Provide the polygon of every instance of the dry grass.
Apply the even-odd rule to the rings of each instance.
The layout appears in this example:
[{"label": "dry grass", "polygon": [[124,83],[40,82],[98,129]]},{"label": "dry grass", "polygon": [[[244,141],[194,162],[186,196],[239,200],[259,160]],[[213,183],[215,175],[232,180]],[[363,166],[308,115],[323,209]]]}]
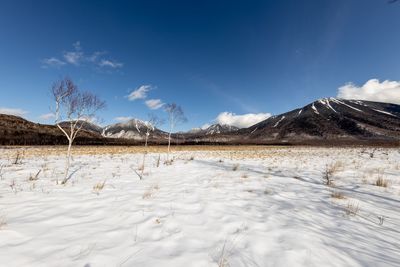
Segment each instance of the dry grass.
[{"label": "dry grass", "polygon": [[21,164],[21,153],[22,152],[18,151],[17,152],[14,159],[13,158],[13,162],[12,162],[14,165]]},{"label": "dry grass", "polygon": [[239,164],[234,164],[232,168],[232,171],[237,171],[239,168]]},{"label": "dry grass", "polygon": [[0,229],[4,228],[7,224],[5,216],[0,216]]},{"label": "dry grass", "polygon": [[334,185],[333,184],[332,176],[333,172],[332,173],[327,164],[326,168],[323,173],[323,178],[325,185],[330,186]]},{"label": "dry grass", "polygon": [[175,159],[172,159],[164,161],[164,165],[167,165],[168,166],[173,164],[174,160]]},{"label": "dry grass", "polygon": [[226,246],[226,241],[225,241],[221,251],[221,254],[218,260],[218,267],[229,267],[229,263],[227,259]]},{"label": "dry grass", "polygon": [[344,199],[346,198],[341,192],[337,191],[333,191],[331,194],[332,199],[333,198],[340,199]]},{"label": "dry grass", "polygon": [[40,170],[34,175],[31,174],[28,180],[31,181],[37,181],[39,178],[39,174],[40,174],[42,170]]},{"label": "dry grass", "polygon": [[343,169],[343,163],[340,161],[336,161],[336,162],[326,165],[326,167],[323,173],[323,178],[326,185],[331,186],[333,185],[333,180],[332,178],[335,174]]},{"label": "dry grass", "polygon": [[380,177],[378,177],[374,184],[377,186],[382,187],[388,187],[388,180],[384,179],[381,175]]},{"label": "dry grass", "polygon": [[99,194],[101,190],[102,191],[104,189],[106,182],[106,180],[102,181],[104,182],[99,182],[94,185],[93,188],[93,192],[97,194]]},{"label": "dry grass", "polygon": [[161,157],[159,153],[156,164],[157,169],[160,165],[160,161]]},{"label": "dry grass", "polygon": [[[205,145],[203,146],[171,146],[172,150],[178,152],[183,151],[187,152],[198,151],[217,153],[221,152],[228,153],[232,153],[234,159],[237,156],[242,157],[242,155],[252,158],[267,157],[272,156],[268,153],[272,150],[281,150],[285,153],[285,146],[245,146],[247,145],[239,146],[209,146]],[[146,150],[149,153],[167,153],[167,146],[148,146],[147,149],[142,146],[72,146],[72,155],[100,155],[109,154],[113,156],[120,154],[143,154]],[[2,152],[3,156],[15,159],[17,153],[21,159],[21,154],[25,158],[43,156],[41,157],[56,156],[66,152],[66,146],[5,146]]]},{"label": "dry grass", "polygon": [[150,186],[143,194],[142,198],[145,199],[149,199],[153,197],[156,192],[157,191],[159,190],[159,186],[157,183],[156,185]]},{"label": "dry grass", "polygon": [[359,203],[355,201],[349,201],[346,207],[345,206],[345,211],[347,215],[351,215],[354,216],[358,214],[360,209],[359,207]]},{"label": "dry grass", "polygon": [[9,186],[14,193],[16,194],[18,190],[17,191],[17,186],[15,180],[16,179],[13,179],[10,184]]},{"label": "dry grass", "polygon": [[3,180],[4,178],[4,165],[2,164],[0,164],[0,180]]}]

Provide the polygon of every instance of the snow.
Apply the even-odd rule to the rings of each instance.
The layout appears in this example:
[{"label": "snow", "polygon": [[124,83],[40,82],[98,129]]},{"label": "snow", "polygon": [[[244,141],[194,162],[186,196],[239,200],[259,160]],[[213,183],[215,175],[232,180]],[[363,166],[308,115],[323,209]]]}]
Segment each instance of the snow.
[{"label": "snow", "polygon": [[273,127],[277,127],[281,121],[285,119],[285,116],[283,116],[279,119],[280,120],[276,122]]},{"label": "snow", "polygon": [[368,107],[367,103],[366,105],[365,102],[358,100],[349,100],[350,102],[360,105],[367,107]]},{"label": "snow", "polygon": [[374,109],[372,110],[374,110],[381,113],[392,116],[397,117],[397,116],[391,113],[385,111]]},{"label": "snow", "polygon": [[328,108],[335,112],[336,113],[338,112],[330,105],[329,100],[330,99],[320,99],[319,102],[324,105]]},{"label": "snow", "polygon": [[252,134],[259,128],[257,127],[253,130],[252,130],[250,134]]},{"label": "snow", "polygon": [[353,109],[354,110],[361,112],[363,112],[363,111],[359,109],[345,103],[337,99],[332,99],[332,101],[338,103],[336,104],[341,104]]},{"label": "snow", "polygon": [[297,116],[298,116],[302,113],[302,109],[299,110],[301,111],[299,111]]},{"label": "snow", "polygon": [[[142,154],[138,153],[108,151],[104,148],[97,148],[91,152],[75,152],[71,180],[65,185],[57,184],[57,179],[61,179],[64,161],[62,150],[50,148],[26,149],[20,163],[13,164],[17,149],[0,149],[0,227],[0,265],[7,266],[192,266],[400,266],[400,260],[400,162],[400,149],[374,148],[244,147],[222,147],[209,150],[199,147],[197,151],[190,149],[173,153],[174,162],[170,165],[162,164],[166,156],[161,149],[147,155],[144,180],[139,180],[133,170],[140,165]],[[333,186],[325,186],[323,177],[327,164],[332,171]],[[387,188],[373,185],[379,176],[390,182]],[[345,211],[353,204],[360,208],[353,216]],[[341,192],[345,199],[332,198],[332,192]],[[94,185],[105,182],[103,190],[94,189]],[[36,181],[28,181],[40,171]],[[156,168],[158,156],[161,155],[161,164]],[[384,223],[379,225],[380,215]]]},{"label": "snow", "polygon": [[312,107],[313,111],[314,109],[314,113],[319,114],[319,113],[314,104],[313,102]]}]

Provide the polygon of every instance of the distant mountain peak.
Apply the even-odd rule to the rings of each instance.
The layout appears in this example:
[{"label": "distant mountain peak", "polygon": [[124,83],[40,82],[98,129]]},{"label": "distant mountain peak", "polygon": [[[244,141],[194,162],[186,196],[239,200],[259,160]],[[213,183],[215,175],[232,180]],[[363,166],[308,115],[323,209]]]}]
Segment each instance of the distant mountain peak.
[{"label": "distant mountain peak", "polygon": [[102,135],[106,137],[121,138],[133,139],[140,140],[144,139],[146,133],[148,128],[155,134],[159,136],[164,134],[164,132],[154,127],[147,122],[139,119],[134,118],[127,121],[114,124],[106,126],[103,130]]},{"label": "distant mountain peak", "polygon": [[331,98],[321,98],[301,108],[282,114],[271,117],[261,122],[246,129],[239,130],[241,134],[248,135],[248,138],[266,140],[291,140],[297,141],[307,139],[327,139],[331,140],[340,139],[347,139],[351,140],[362,139],[386,139],[393,140],[400,139],[400,105],[359,100],[348,100],[330,97]]}]

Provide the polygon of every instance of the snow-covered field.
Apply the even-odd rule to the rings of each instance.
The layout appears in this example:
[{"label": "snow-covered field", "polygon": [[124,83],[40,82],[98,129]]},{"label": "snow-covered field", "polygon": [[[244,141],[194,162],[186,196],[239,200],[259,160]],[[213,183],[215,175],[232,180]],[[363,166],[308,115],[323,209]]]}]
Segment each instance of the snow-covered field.
[{"label": "snow-covered field", "polygon": [[[66,185],[60,185],[65,158],[63,154],[49,153],[45,149],[25,149],[24,155],[14,165],[17,149],[0,148],[0,266],[190,266],[400,266],[400,149],[378,148],[242,148],[196,150],[173,152],[174,162],[170,165],[163,164],[166,154],[161,154],[160,166],[156,167],[160,153],[154,152],[147,156],[144,179],[140,181],[134,170],[139,168],[142,157],[139,153],[75,153],[71,170],[73,175]],[[379,178],[387,187],[374,185]]]}]

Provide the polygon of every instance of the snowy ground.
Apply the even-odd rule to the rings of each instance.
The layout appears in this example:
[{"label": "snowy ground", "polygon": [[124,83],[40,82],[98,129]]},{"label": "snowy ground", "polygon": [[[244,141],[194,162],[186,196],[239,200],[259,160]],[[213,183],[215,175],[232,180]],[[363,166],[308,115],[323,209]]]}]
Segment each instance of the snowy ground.
[{"label": "snowy ground", "polygon": [[[400,266],[400,149],[344,148],[249,148],[235,150],[181,151],[173,153],[174,162],[164,166],[165,154],[161,154],[161,164],[157,167],[158,153],[148,154],[144,177],[141,181],[133,170],[140,166],[142,155],[135,153],[97,153],[75,155],[72,167],[72,179],[65,185],[60,185],[65,158],[36,148],[42,153],[27,153],[14,165],[16,149],[0,149],[0,266],[200,266]],[[374,185],[379,177],[388,183],[387,188]],[[326,185],[326,172],[333,181],[331,186]],[[95,188],[105,182],[104,188]]]}]

